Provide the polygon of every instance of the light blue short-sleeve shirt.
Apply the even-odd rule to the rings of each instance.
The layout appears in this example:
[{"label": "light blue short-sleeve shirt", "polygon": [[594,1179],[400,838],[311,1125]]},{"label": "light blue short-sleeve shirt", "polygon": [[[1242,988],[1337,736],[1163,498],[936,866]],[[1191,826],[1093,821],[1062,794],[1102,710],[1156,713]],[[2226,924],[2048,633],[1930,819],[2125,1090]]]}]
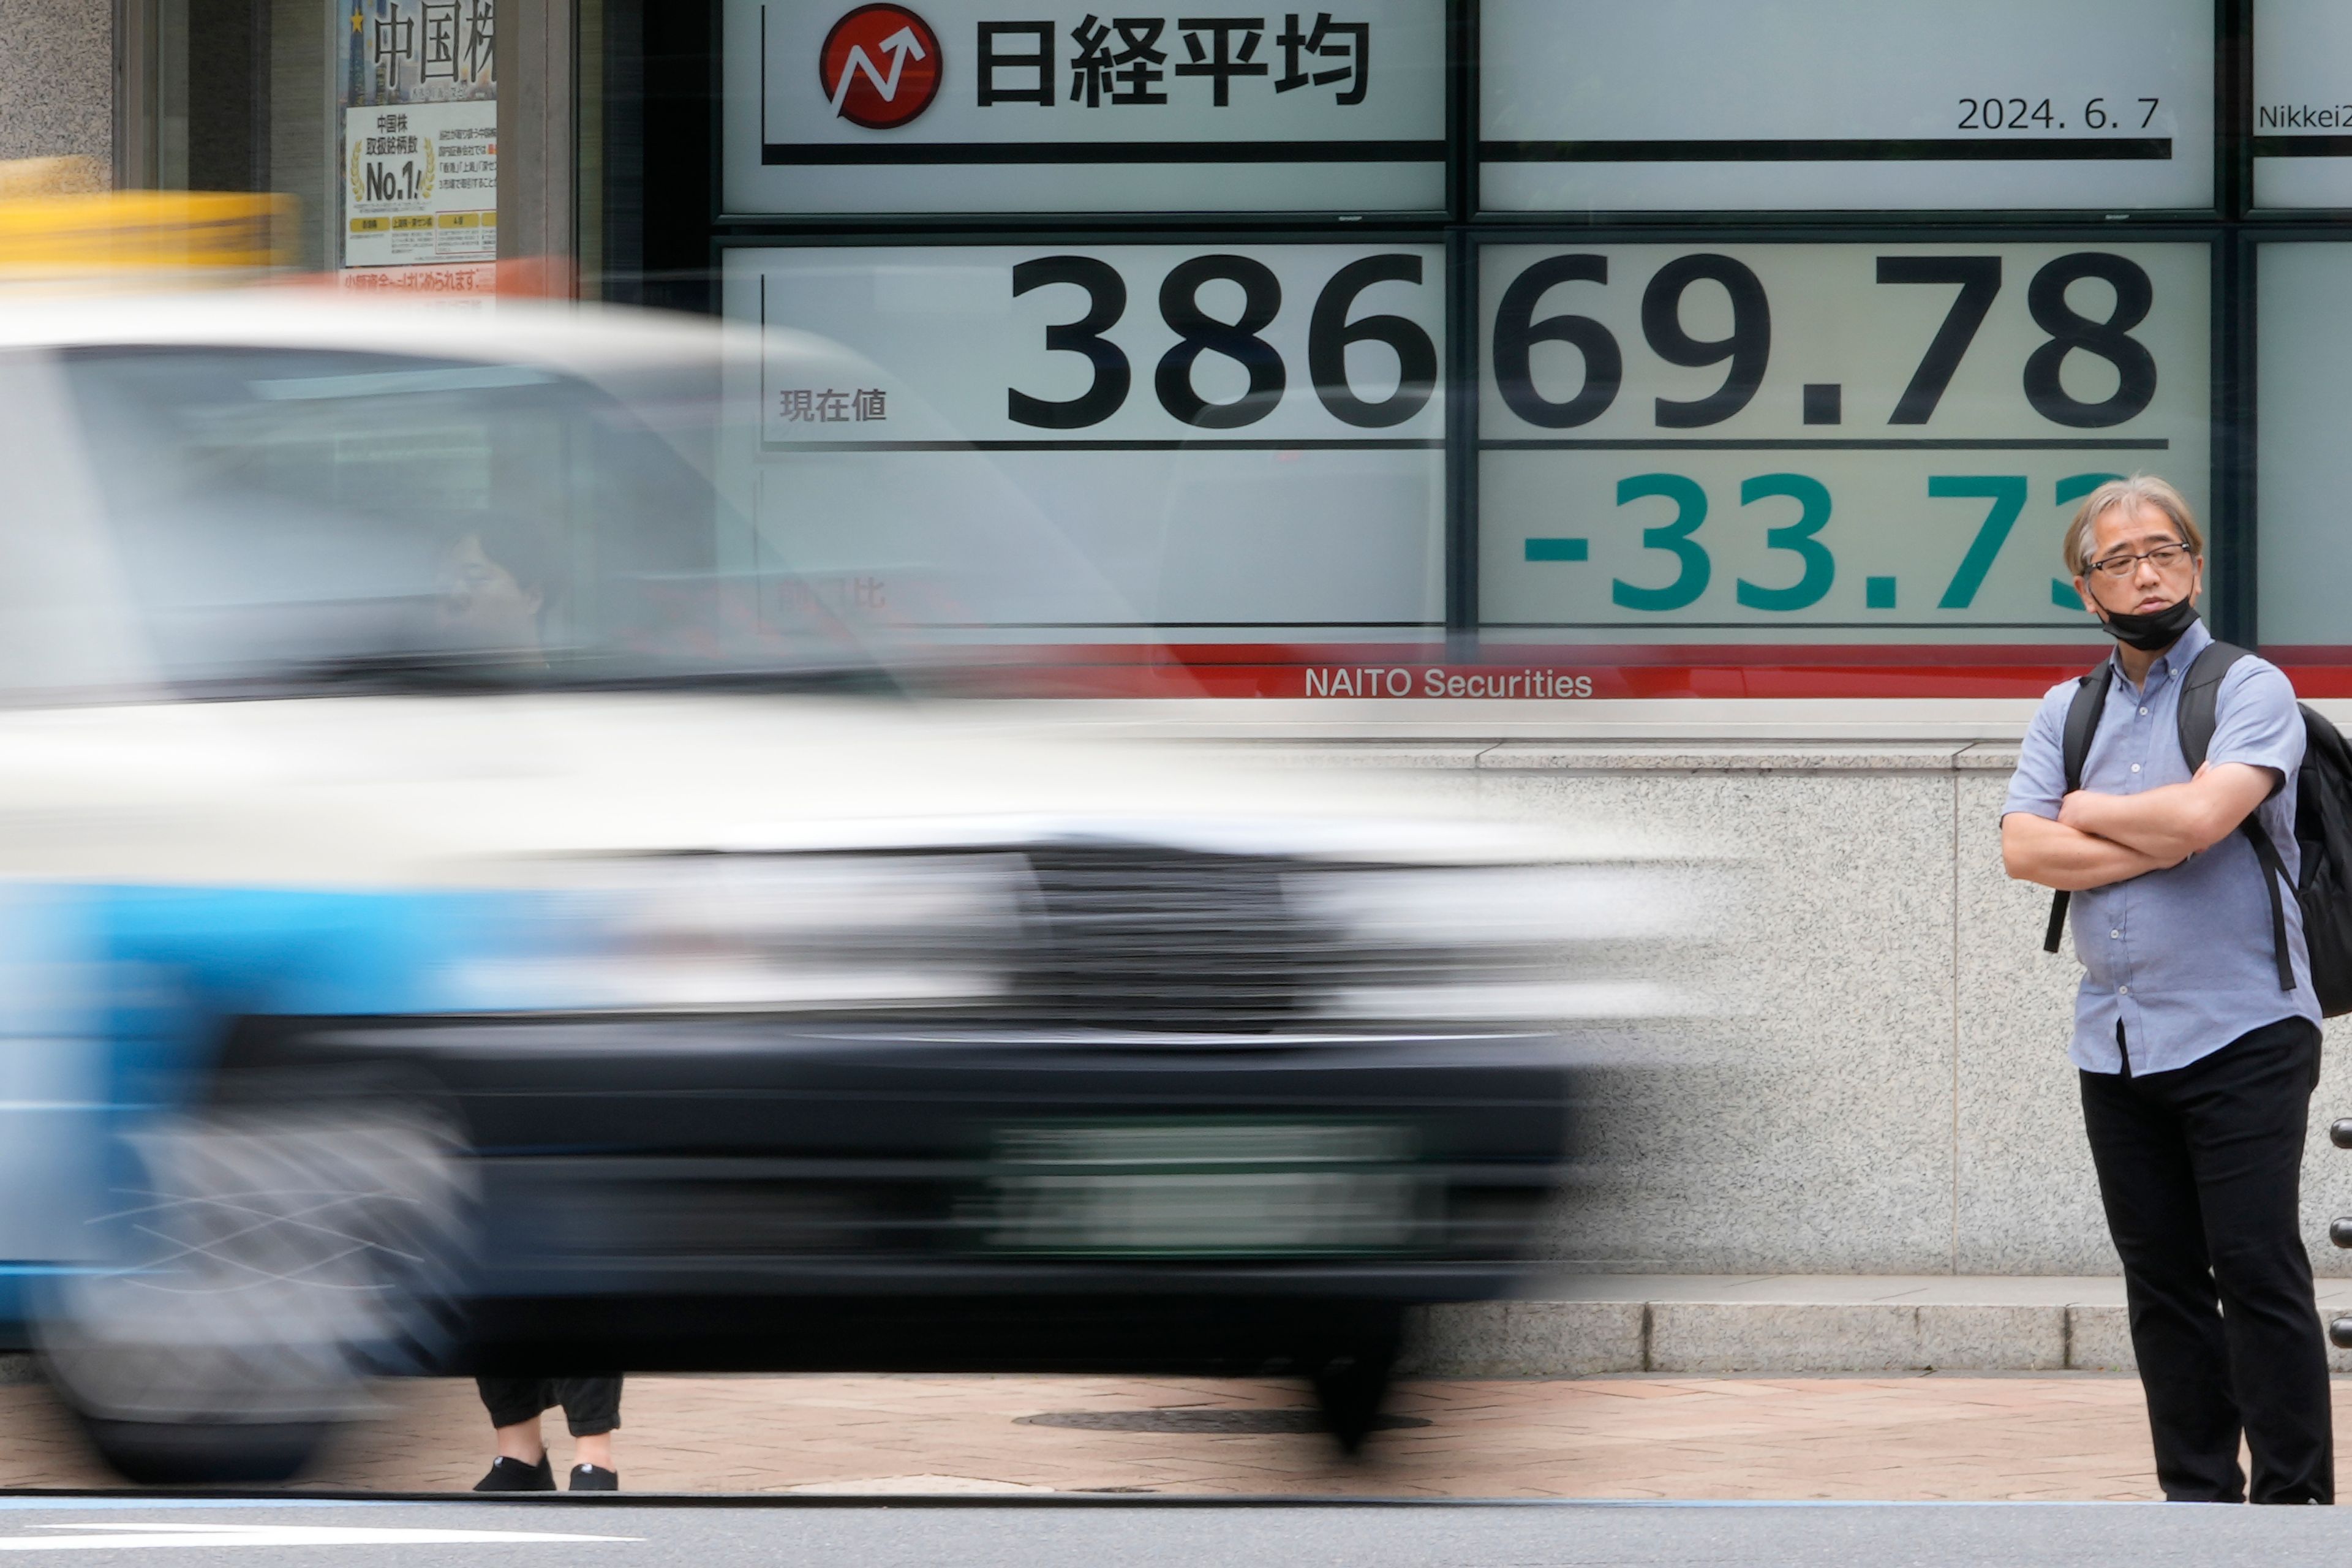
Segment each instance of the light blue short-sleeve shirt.
[{"label": "light blue short-sleeve shirt", "polygon": [[[2282,887],[2295,988],[2280,988],[2264,873],[2247,837],[2235,831],[2180,865],[2071,896],[2073,951],[2083,966],[2070,1058],[2083,1070],[2114,1074],[2125,1067],[2116,1026],[2120,1022],[2135,1075],[2185,1068],[2255,1028],[2294,1016],[2320,1022],[2296,899]],[[2083,773],[2082,788],[2122,796],[2187,781],[2190,775],[2178,742],[2179,684],[2197,655],[2214,639],[2200,620],[2151,666],[2145,686],[2135,689],[2117,664]],[[2294,694],[2283,671],[2257,657],[2238,660],[2220,684],[2209,763],[2242,763],[2273,770],[2284,783],[2257,811],[2291,878],[2300,871],[2294,830],[2296,783],[2305,737]],[[2065,789],[2062,737],[2077,683],[2070,679],[2046,693],[2028,731],[2003,809],[2057,819]]]}]

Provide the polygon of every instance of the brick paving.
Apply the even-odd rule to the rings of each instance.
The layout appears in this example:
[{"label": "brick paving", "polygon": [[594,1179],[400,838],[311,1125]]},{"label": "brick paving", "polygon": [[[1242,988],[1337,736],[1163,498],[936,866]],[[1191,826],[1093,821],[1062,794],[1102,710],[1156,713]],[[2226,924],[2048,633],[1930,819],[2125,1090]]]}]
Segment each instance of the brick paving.
[{"label": "brick paving", "polygon": [[[1171,1493],[1613,1498],[1908,1500],[2131,1500],[2154,1498],[2138,1384],[2129,1376],[2073,1374],[1723,1378],[1648,1375],[1548,1380],[1431,1380],[1404,1385],[1392,1408],[1431,1424],[1381,1434],[1365,1463],[1348,1463],[1320,1436],[1107,1431],[1024,1424],[1016,1418],[1045,1413],[1298,1407],[1305,1401],[1295,1384],[1172,1378],[824,1375],[640,1378],[627,1385],[617,1458],[630,1490],[919,1492],[1111,1490]],[[488,1433],[469,1382],[438,1381],[387,1385],[382,1416],[348,1436],[300,1485],[394,1490],[465,1489],[488,1463]],[[42,1388],[0,1386],[0,1488],[113,1485]],[[2336,1384],[2339,1425],[2352,1415],[2352,1379]],[[558,1415],[546,1421],[560,1467],[569,1452]]]}]

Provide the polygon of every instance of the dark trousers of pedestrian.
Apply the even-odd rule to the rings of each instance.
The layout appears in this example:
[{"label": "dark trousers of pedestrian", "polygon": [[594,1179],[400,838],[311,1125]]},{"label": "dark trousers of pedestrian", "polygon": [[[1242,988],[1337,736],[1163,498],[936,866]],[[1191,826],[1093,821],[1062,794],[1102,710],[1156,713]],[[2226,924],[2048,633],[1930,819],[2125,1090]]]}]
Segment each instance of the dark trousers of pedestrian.
[{"label": "dark trousers of pedestrian", "polygon": [[599,1436],[618,1429],[622,1379],[618,1374],[561,1378],[477,1377],[478,1389],[494,1426],[501,1428],[535,1420],[548,1409],[560,1405],[564,1409],[569,1432],[575,1437]]},{"label": "dark trousers of pedestrian", "polygon": [[2127,1039],[2124,1074],[2080,1074],[2082,1103],[2109,1228],[2124,1268],[2131,1332],[2147,1405],[2159,1484],[2169,1500],[2239,1502],[2248,1495],[2238,1457],[2242,1431],[2252,1460],[2252,1500],[2258,1503],[2333,1502],[2334,1482],[2329,1380],[2310,1263],[2300,1232],[2297,1196],[2309,1100],[2318,1074],[2321,1034],[2309,1021],[2292,1017],[2253,1030],[2184,1068],[2140,1076],[2129,1074]]}]

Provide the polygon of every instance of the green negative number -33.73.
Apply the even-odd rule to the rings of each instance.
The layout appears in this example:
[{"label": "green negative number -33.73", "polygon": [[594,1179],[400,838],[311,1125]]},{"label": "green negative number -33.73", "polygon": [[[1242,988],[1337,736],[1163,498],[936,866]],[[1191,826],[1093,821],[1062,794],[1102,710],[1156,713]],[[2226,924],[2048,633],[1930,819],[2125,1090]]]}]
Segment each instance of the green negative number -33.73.
[{"label": "green negative number -33.73", "polygon": [[[1798,612],[1822,602],[1837,581],[1837,563],[1830,544],[1819,537],[1834,514],[1828,486],[1811,476],[1784,472],[1751,476],[1738,485],[1738,506],[1759,509],[1767,550],[1790,555],[1789,571],[1769,581],[1734,580],[1733,597],[1741,607],[1766,612]],[[1672,516],[1641,530],[1641,547],[1673,558],[1675,574],[1663,584],[1612,579],[1612,601],[1622,608],[1656,613],[1677,611],[1697,603],[1713,584],[1713,563],[1697,533],[1710,514],[1707,494],[1699,482],[1683,474],[1648,473],[1621,479],[1614,492],[1619,507],[1667,503]],[[2023,475],[1936,475],[1925,481],[1930,500],[1974,500],[1985,508],[1935,605],[1941,610],[1969,610],[2030,499],[2031,481]],[[1528,562],[1585,560],[1584,540],[1529,539],[1525,551]],[[2115,475],[2102,472],[2067,476],[2053,486],[2053,505],[2067,506]],[[1892,578],[1867,578],[1864,599],[1870,608],[1894,608]],[[2067,584],[2053,580],[2052,601],[2063,607],[2078,607]]]}]

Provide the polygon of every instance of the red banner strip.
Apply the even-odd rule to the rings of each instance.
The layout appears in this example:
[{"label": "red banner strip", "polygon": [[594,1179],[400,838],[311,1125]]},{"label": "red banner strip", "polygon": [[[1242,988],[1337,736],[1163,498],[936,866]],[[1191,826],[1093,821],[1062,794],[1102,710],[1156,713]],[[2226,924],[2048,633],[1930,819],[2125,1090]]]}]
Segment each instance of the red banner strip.
[{"label": "red banner strip", "polygon": [[[1428,645],[1333,645],[1203,644],[980,647],[959,650],[954,664],[935,669],[930,684],[970,695],[1087,698],[1202,698],[1494,700],[1563,703],[1611,699],[1741,698],[1802,699],[2038,698],[2053,685],[2082,673],[2100,654],[2096,647],[2058,646],[1658,646],[1526,648],[1521,658],[1490,645],[1474,660],[1451,660]],[[2352,695],[2352,654],[2327,676]],[[2303,685],[2305,695],[2338,695]]]}]

